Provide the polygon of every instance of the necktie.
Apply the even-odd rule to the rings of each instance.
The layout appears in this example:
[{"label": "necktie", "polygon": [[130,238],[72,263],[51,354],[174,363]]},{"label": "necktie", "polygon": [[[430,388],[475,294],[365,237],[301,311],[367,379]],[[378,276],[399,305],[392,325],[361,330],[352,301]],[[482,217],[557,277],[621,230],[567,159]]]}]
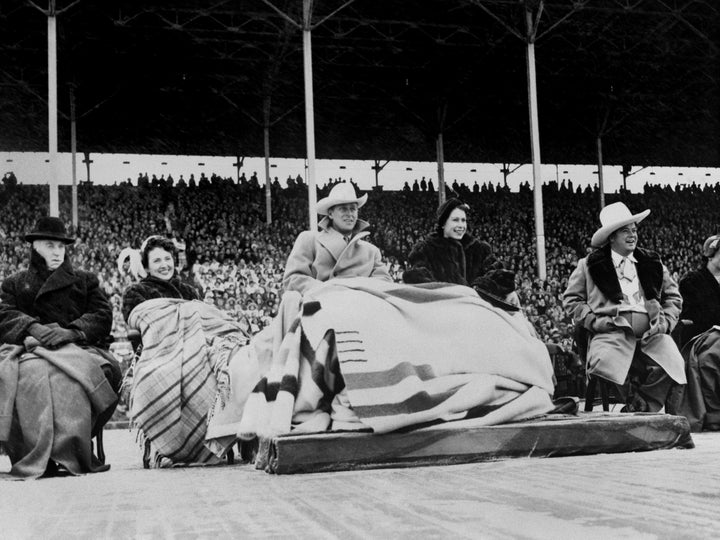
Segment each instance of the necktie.
[{"label": "necktie", "polygon": [[631,261],[627,258],[623,258],[618,267],[620,277],[625,279],[628,281],[633,281],[636,275],[634,266]]},{"label": "necktie", "polygon": [[343,236],[345,243],[348,244],[350,240],[350,237],[348,236]]}]

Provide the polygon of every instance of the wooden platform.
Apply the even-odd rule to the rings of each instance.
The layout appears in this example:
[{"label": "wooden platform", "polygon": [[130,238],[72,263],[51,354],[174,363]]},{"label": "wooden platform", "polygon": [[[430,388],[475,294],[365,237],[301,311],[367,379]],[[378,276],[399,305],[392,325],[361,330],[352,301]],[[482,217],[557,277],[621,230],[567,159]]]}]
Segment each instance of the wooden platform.
[{"label": "wooden platform", "polygon": [[622,414],[618,413],[581,413],[577,416],[563,415],[551,415],[536,420],[488,427],[474,425],[472,420],[440,424],[410,431],[380,435],[352,432],[329,432],[313,434],[279,436],[270,441],[265,470],[277,474],[307,473],[394,467],[409,467],[466,463],[522,457],[546,457],[646,451],[662,449],[694,447],[687,418],[655,413]]}]

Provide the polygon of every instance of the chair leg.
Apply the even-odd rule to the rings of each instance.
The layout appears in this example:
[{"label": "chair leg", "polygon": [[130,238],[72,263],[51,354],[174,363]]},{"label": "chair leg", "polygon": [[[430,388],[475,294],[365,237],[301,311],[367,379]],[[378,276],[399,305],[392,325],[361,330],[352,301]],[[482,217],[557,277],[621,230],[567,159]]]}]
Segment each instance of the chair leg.
[{"label": "chair leg", "polygon": [[227,460],[227,464],[232,465],[234,464],[235,456],[234,450],[231,448],[227,451],[226,456]]},{"label": "chair leg", "polygon": [[95,437],[96,447],[96,456],[101,463],[105,465],[106,458],[104,450],[103,437],[103,430],[101,427]]},{"label": "chair leg", "polygon": [[600,388],[602,403],[603,411],[608,412],[609,410],[609,388],[608,386],[610,383],[604,380],[600,380]]},{"label": "chair leg", "polygon": [[144,448],[142,460],[144,470],[150,468],[151,448],[150,440],[146,439],[144,444]]},{"label": "chair leg", "polygon": [[596,377],[590,377],[588,380],[585,395],[585,402],[584,411],[588,412],[592,411],[594,406],[595,392],[597,381]]}]

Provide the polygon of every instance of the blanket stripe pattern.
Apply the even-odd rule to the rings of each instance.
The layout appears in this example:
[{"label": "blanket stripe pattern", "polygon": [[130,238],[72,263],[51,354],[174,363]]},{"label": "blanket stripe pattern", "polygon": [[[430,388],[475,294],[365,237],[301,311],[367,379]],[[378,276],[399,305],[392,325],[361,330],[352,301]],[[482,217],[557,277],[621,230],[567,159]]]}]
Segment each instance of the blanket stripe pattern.
[{"label": "blanket stripe pattern", "polygon": [[224,402],[230,390],[226,364],[233,351],[247,341],[240,326],[223,312],[203,302],[164,298],[146,301],[137,306],[129,316],[128,324],[141,332],[143,347],[141,355],[136,364],[131,395],[131,419],[143,437],[150,440],[158,462],[163,456],[175,463],[212,463],[218,460],[204,445],[209,413],[216,401]]},{"label": "blanket stripe pattern", "polygon": [[241,437],[270,437],[294,430],[315,431],[327,429],[332,418],[332,429],[369,428],[380,434],[416,424],[479,416],[489,425],[537,416],[552,409],[552,366],[546,346],[536,338],[528,322],[519,313],[510,314],[481,299],[471,288],[453,285],[422,287],[386,283],[368,278],[353,278],[329,282],[308,294],[278,350],[273,352],[271,368],[250,397],[243,416]]}]

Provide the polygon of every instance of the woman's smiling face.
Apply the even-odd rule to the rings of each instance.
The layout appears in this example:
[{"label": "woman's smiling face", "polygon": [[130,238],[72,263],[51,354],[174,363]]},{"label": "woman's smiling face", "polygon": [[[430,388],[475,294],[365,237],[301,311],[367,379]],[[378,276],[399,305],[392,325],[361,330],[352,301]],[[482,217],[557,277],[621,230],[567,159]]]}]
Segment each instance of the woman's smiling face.
[{"label": "woman's smiling face", "polygon": [[155,247],[148,254],[148,266],[147,270],[149,275],[164,280],[168,280],[173,277],[175,267],[173,254],[160,247]]},{"label": "woman's smiling face", "polygon": [[461,240],[465,233],[467,228],[466,213],[462,208],[455,208],[448,217],[443,226],[443,236],[450,239]]}]

